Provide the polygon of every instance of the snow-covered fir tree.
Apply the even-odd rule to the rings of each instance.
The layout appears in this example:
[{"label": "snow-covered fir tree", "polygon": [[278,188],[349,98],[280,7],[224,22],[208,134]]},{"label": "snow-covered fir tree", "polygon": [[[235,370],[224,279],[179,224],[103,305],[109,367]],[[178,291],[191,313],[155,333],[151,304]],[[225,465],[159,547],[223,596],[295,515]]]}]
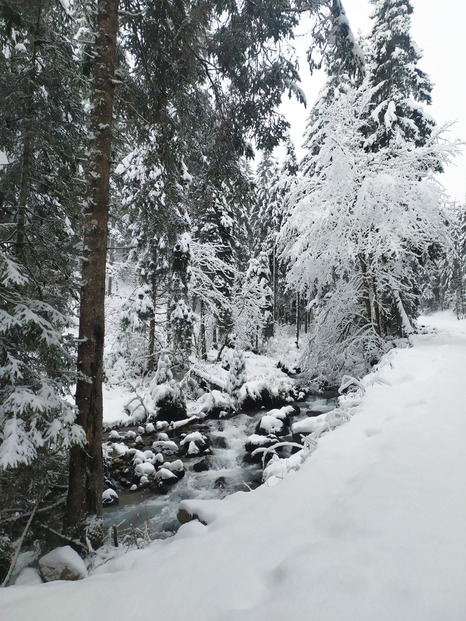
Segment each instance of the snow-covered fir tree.
[{"label": "snow-covered fir tree", "polygon": [[77,285],[75,275],[77,264],[80,218],[78,205],[83,195],[84,178],[81,165],[85,118],[81,102],[86,93],[85,80],[78,70],[77,51],[72,38],[77,34],[74,16],[61,5],[47,4],[33,0],[26,14],[20,4],[14,2],[2,8],[0,24],[0,149],[7,162],[0,169],[0,253],[1,289],[0,297],[1,367],[0,461],[3,468],[31,462],[41,454],[56,450],[62,441],[65,446],[81,436],[73,426],[74,413],[67,398],[76,379],[73,369],[73,341],[64,334],[69,330],[73,304],[72,295]]},{"label": "snow-covered fir tree", "polygon": [[366,89],[370,93],[367,109],[367,123],[363,129],[366,148],[375,151],[383,147],[406,145],[422,146],[426,144],[436,123],[422,105],[431,103],[432,84],[429,77],[417,66],[423,55],[411,36],[411,16],[413,9],[410,0],[370,0],[374,8],[371,17],[373,21],[372,29],[368,41],[369,52]]}]

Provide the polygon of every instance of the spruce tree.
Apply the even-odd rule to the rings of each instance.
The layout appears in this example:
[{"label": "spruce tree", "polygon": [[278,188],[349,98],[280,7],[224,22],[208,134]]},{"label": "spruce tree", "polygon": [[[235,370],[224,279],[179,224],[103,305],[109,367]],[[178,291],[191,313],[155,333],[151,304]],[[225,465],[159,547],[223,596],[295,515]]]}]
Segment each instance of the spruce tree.
[{"label": "spruce tree", "polygon": [[423,104],[431,104],[432,84],[427,75],[416,65],[423,56],[411,36],[411,17],[413,10],[410,0],[370,0],[374,8],[372,15],[373,25],[368,41],[369,53],[366,87],[370,94],[367,110],[367,119],[364,131],[366,148],[373,151],[389,146],[395,148],[410,144],[417,146],[424,146],[431,135],[436,122],[425,112]]},{"label": "spruce tree", "polygon": [[[12,0],[0,5],[0,151],[6,160],[0,169],[0,473],[2,491],[1,508],[14,506],[18,512],[18,523],[9,523],[13,531],[26,523],[21,516],[45,497],[57,493],[55,484],[66,482],[65,453],[70,446],[83,444],[85,439],[82,428],[76,425],[71,393],[76,382],[75,340],[71,336],[75,303],[81,222],[80,204],[85,188],[83,166],[86,117],[82,102],[88,93],[77,42],[77,17],[73,6],[66,8],[60,2],[33,0],[27,3]],[[30,537],[43,540],[44,531],[38,532],[33,523]],[[57,531],[61,529],[61,512],[57,510],[53,525]]]}]

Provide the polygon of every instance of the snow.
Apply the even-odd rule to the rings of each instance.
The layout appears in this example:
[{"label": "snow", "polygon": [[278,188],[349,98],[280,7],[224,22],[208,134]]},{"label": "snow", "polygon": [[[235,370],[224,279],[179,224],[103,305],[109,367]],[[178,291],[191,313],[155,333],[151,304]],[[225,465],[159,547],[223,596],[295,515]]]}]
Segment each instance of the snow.
[{"label": "snow", "polygon": [[137,464],[135,470],[135,472],[136,476],[143,477],[148,477],[155,474],[155,469],[154,465],[149,462],[142,462],[144,463]]},{"label": "snow", "polygon": [[196,443],[204,444],[206,439],[200,432],[196,431],[188,434],[180,441],[180,445],[183,446],[184,444],[193,442]]},{"label": "snow", "polygon": [[130,417],[125,409],[127,404],[131,400],[132,395],[124,390],[119,386],[104,385],[103,388],[104,414],[104,424],[109,425],[113,425],[119,423],[123,424],[130,421]]},{"label": "snow", "polygon": [[280,433],[284,425],[283,421],[271,415],[264,415],[260,422],[260,428],[268,434]]},{"label": "snow", "polygon": [[77,552],[68,546],[58,547],[53,550],[39,559],[40,570],[42,574],[47,581],[56,581],[59,576],[63,576],[65,580],[69,579],[73,580],[85,578],[88,573],[84,562]]},{"label": "snow", "polygon": [[466,496],[464,492],[466,471],[464,385],[466,362],[466,321],[458,322],[449,314],[421,318],[420,322],[437,331],[412,336],[413,347],[391,351],[372,374],[363,379],[364,395],[355,397],[349,421],[319,438],[317,448],[299,470],[290,470],[276,486],[262,486],[253,492],[241,492],[218,501],[189,501],[186,508],[200,515],[206,526],[194,521],[182,526],[175,537],[154,543],[146,549],[128,552],[94,570],[89,578],[75,583],[60,582],[44,585],[14,586],[0,591],[0,619],[12,621],[87,621],[136,618],[154,609],[154,584],[162,597],[157,597],[157,618],[178,621],[277,621],[281,619],[331,621],[463,621],[466,617]]}]

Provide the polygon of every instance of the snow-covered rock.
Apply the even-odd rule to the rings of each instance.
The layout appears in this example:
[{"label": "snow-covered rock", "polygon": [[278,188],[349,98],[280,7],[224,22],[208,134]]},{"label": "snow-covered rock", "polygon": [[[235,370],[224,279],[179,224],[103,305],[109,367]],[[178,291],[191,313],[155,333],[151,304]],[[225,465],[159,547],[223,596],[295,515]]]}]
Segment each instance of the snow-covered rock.
[{"label": "snow-covered rock", "polygon": [[195,442],[197,444],[205,444],[206,440],[206,437],[199,432],[196,432],[198,431],[187,434],[180,442],[180,446],[182,446],[191,442]]},{"label": "snow-covered rock", "polygon": [[149,477],[154,475],[155,473],[155,469],[154,465],[149,462],[144,462],[137,465],[136,464],[135,471],[135,475],[142,478],[143,477]]},{"label": "snow-covered rock", "polygon": [[76,551],[69,546],[65,546],[56,548],[44,556],[39,561],[39,566],[42,577],[46,582],[61,580],[79,580],[85,578],[88,574],[86,566],[83,560]]},{"label": "snow-covered rock", "polygon": [[284,427],[283,421],[270,415],[266,415],[261,418],[257,430],[260,434],[261,432],[267,435],[272,434],[280,434]]},{"label": "snow-covered rock", "polygon": [[153,449],[157,452],[161,453],[165,455],[170,455],[178,453],[178,447],[176,443],[172,441],[167,440],[167,441],[158,440],[153,443]]},{"label": "snow-covered rock", "polygon": [[185,473],[185,469],[182,461],[178,459],[172,462],[165,462],[161,467],[161,469],[166,469],[170,471],[178,477],[176,478],[181,478],[183,477]]},{"label": "snow-covered rock", "polygon": [[102,503],[104,506],[108,506],[115,505],[119,503],[119,499],[118,495],[116,491],[110,488],[106,490],[105,490],[102,495]]},{"label": "snow-covered rock", "polygon": [[170,470],[167,468],[162,467],[158,471],[156,475],[157,479],[161,480],[166,483],[170,483],[171,482],[175,483],[178,479],[174,473]]}]

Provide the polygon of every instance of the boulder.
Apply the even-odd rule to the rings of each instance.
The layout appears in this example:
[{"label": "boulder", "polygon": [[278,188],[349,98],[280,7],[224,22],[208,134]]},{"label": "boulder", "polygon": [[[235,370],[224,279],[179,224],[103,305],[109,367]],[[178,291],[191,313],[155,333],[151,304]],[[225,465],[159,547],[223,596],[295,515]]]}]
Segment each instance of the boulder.
[{"label": "boulder", "polygon": [[69,546],[65,546],[56,548],[44,556],[39,561],[39,566],[42,577],[45,582],[60,580],[79,580],[85,578],[88,574],[87,569],[83,560],[76,551]]}]

